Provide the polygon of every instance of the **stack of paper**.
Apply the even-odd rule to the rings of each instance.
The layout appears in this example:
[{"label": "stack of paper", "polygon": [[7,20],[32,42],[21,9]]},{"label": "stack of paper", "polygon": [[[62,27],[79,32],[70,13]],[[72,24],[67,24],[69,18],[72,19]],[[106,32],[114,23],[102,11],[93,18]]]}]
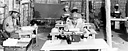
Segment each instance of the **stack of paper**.
[{"label": "stack of paper", "polygon": [[18,40],[19,39],[12,39],[10,38],[8,39],[3,42],[3,46],[15,46],[17,44]]},{"label": "stack of paper", "polygon": [[26,43],[31,41],[31,38],[20,38],[22,39],[18,40],[18,44],[20,42],[26,42]]}]

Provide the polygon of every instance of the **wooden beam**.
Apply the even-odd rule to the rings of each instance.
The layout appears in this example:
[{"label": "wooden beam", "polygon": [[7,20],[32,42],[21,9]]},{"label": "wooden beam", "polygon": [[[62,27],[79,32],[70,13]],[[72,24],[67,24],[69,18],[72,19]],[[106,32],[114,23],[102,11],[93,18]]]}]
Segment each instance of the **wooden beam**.
[{"label": "wooden beam", "polygon": [[[62,0],[60,1],[64,1],[69,2],[69,1],[74,2],[81,2],[82,0]],[[87,0],[83,0],[84,1],[85,1]]]},{"label": "wooden beam", "polygon": [[88,24],[89,22],[89,4],[88,0],[86,0],[86,20]]},{"label": "wooden beam", "polygon": [[111,4],[110,0],[105,0],[105,4],[106,14],[106,28],[107,40],[108,45],[112,48],[112,40],[111,27],[111,18],[110,13],[111,9],[109,8],[111,8]]},{"label": "wooden beam", "polygon": [[111,21],[127,21],[127,19],[121,18],[111,18]]}]

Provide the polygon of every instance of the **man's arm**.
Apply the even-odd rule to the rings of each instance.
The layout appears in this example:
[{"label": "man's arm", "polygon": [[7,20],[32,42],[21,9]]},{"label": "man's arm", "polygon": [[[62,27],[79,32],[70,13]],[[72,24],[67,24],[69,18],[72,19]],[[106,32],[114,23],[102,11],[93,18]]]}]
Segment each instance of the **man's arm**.
[{"label": "man's arm", "polygon": [[11,24],[11,21],[10,23],[9,18],[7,18],[6,20],[5,18],[3,25],[3,29],[8,32],[13,32],[14,30],[13,24]]}]

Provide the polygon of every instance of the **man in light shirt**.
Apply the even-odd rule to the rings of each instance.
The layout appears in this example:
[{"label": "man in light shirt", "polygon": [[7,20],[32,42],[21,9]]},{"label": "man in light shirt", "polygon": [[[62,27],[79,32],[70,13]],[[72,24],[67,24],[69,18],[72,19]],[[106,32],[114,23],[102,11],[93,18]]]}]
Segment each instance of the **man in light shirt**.
[{"label": "man in light shirt", "polygon": [[19,12],[15,10],[9,12],[12,13],[6,18],[4,19],[3,26],[3,30],[6,30],[4,31],[11,35],[9,35],[10,38],[13,34],[14,36],[15,31],[19,29],[19,21],[18,23],[19,19],[17,18],[19,18],[18,14],[19,16]]},{"label": "man in light shirt", "polygon": [[81,14],[77,13],[73,13],[71,18],[70,22],[66,24],[66,29],[70,30],[68,29],[75,29],[73,30],[78,29],[80,29],[77,31],[83,31],[81,32],[86,31],[88,30],[84,28],[84,22],[82,18]]}]

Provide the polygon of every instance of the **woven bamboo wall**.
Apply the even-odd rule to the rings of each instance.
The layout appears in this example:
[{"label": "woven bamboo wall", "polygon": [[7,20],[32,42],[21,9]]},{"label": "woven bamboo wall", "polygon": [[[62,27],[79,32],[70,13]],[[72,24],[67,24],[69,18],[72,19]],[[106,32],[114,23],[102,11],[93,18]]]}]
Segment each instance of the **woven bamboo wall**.
[{"label": "woven bamboo wall", "polygon": [[[120,10],[122,14],[120,15],[123,17],[125,17],[125,13],[126,15],[125,10],[127,0],[111,0],[111,12],[113,12],[114,8],[115,3],[116,4],[119,4],[119,10]],[[101,10],[100,8],[103,6],[104,8],[105,5],[104,0],[91,0],[94,1],[93,7],[94,7],[96,13],[94,14],[96,15],[100,17],[102,16],[100,14]]]},{"label": "woven bamboo wall", "polygon": [[4,19],[4,7],[5,5],[4,0],[0,0],[0,23],[1,25]]},{"label": "woven bamboo wall", "polygon": [[125,10],[127,0],[111,0],[111,10],[115,9],[114,8],[114,6],[116,3],[119,4],[119,10],[121,11],[122,15],[122,17],[125,17],[125,13],[126,15]]},{"label": "woven bamboo wall", "polygon": [[[125,9],[127,0],[111,0],[111,13],[114,9],[114,5],[117,4],[119,4],[119,10],[121,11],[122,15],[122,17],[125,17]],[[104,7],[104,0],[94,0],[94,7],[96,10],[95,9],[96,13],[97,15],[100,11],[101,6],[102,8],[102,4]]]},{"label": "woven bamboo wall", "polygon": [[59,0],[35,0],[36,3],[48,4],[58,4],[59,2]]},{"label": "woven bamboo wall", "polygon": [[[8,11],[13,9],[20,9],[21,8],[21,9],[25,9],[24,11],[26,10],[26,11],[28,11],[29,9],[27,10],[27,9],[23,8],[24,6],[21,6],[16,2],[14,0],[1,0],[4,1],[5,4],[7,5],[7,7],[5,7],[5,16],[4,17],[7,17],[8,16]],[[113,10],[113,6],[117,3],[119,4],[121,13],[122,12],[122,17],[125,17],[125,6],[126,6],[126,2],[127,2],[127,0],[111,0],[111,12]],[[99,16],[99,14],[101,10],[100,9],[103,5],[102,3],[104,3],[104,1],[103,0],[92,0],[93,1],[93,7],[95,10],[97,12],[95,14]],[[54,4],[54,3],[56,4],[59,3],[60,0],[35,0],[35,2],[42,3],[46,4],[47,3],[47,4]],[[28,21],[30,14],[29,15],[23,15],[23,10],[21,11],[21,10],[19,10],[21,13],[22,17],[21,17],[21,24],[26,25],[28,24]],[[76,6],[79,6],[79,8],[81,8],[81,3],[78,2],[74,3],[72,2],[72,4],[74,6],[76,5]],[[25,14],[28,14],[27,12],[26,13],[24,12]],[[3,18],[3,16],[0,17],[0,18]],[[86,3],[84,3],[84,7]],[[23,18],[26,18],[26,19],[23,19]],[[84,12],[83,10],[82,12]],[[23,24],[25,22],[25,24]],[[76,1],[76,0],[73,1]],[[85,9],[85,7],[84,8]],[[13,1],[14,1],[14,2]],[[16,3],[17,3],[17,4]],[[26,6],[27,7],[27,6]],[[30,13],[30,12],[29,13]],[[32,15],[32,14],[31,14]]]}]

